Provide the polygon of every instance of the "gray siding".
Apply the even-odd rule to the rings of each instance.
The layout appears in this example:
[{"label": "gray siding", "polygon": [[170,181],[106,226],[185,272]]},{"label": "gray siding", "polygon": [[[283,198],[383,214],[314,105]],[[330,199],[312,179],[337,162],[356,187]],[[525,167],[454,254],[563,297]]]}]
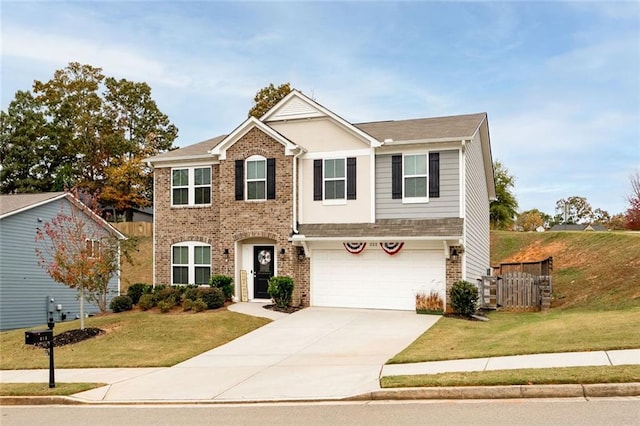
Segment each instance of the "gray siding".
[{"label": "gray siding", "polygon": [[486,274],[486,270],[490,265],[489,203],[488,192],[484,173],[482,153],[480,138],[478,136],[468,145],[465,154],[465,185],[466,189],[464,230],[465,240],[465,258],[466,264],[465,279],[475,284],[478,277]]},{"label": "gray siding", "polygon": [[[78,292],[52,280],[45,270],[38,265],[35,250],[36,229],[60,212],[60,204],[64,202],[66,211],[70,212],[70,204],[65,198],[4,218],[0,222],[0,330],[4,330],[45,325],[47,321],[47,297],[55,297],[55,304],[61,304],[68,320],[79,317],[79,307]],[[110,283],[111,297],[118,294],[118,278],[114,277]],[[85,313],[99,313],[98,307],[85,302]],[[59,314],[53,318],[59,320]],[[39,217],[44,222],[37,222]]]},{"label": "gray siding", "polygon": [[430,198],[429,203],[403,204],[401,199],[392,199],[391,186],[392,182],[391,169],[391,158],[393,154],[376,155],[376,219],[392,219],[396,218],[411,219],[431,219],[453,217],[460,217],[460,205],[459,150],[454,150],[440,151],[440,198]]}]

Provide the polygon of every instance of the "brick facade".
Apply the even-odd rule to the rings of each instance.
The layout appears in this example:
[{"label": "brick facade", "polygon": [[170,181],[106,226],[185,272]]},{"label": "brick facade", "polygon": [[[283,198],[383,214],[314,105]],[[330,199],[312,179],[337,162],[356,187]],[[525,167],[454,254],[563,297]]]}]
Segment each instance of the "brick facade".
[{"label": "brick facade", "polygon": [[[242,247],[243,241],[251,240],[273,245],[277,263],[277,274],[291,276],[295,283],[293,304],[309,305],[309,263],[307,259],[300,261],[297,256],[297,249],[288,241],[292,231],[293,205],[293,157],[285,155],[284,146],[258,129],[254,128],[226,150],[226,159],[212,166],[212,205],[204,207],[171,207],[171,168],[156,168],[155,173],[156,234],[155,245],[155,284],[165,284],[171,282],[171,245],[183,241],[200,241],[212,245],[212,273],[221,273],[233,276],[236,283],[240,277],[234,261],[239,257],[235,250]],[[276,160],[276,198],[272,200],[254,201],[235,200],[235,160],[244,160],[254,155]],[[229,252],[228,260],[222,255],[226,248]],[[284,256],[280,254],[281,248],[285,250]],[[236,295],[241,294],[237,285]]]},{"label": "brick facade", "polygon": [[[450,292],[455,282],[462,280],[462,256],[460,256],[455,261],[450,258],[446,259],[446,301],[445,312],[451,312],[452,308],[450,302]],[[463,249],[459,246],[454,247],[459,253]]]}]

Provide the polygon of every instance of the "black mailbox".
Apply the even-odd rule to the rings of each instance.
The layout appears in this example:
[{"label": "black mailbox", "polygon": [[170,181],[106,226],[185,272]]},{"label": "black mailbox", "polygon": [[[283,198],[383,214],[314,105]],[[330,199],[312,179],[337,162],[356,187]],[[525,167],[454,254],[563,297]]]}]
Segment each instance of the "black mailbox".
[{"label": "black mailbox", "polygon": [[53,330],[34,330],[32,331],[25,331],[25,344],[31,345],[35,345],[39,343],[52,341],[53,337]]}]

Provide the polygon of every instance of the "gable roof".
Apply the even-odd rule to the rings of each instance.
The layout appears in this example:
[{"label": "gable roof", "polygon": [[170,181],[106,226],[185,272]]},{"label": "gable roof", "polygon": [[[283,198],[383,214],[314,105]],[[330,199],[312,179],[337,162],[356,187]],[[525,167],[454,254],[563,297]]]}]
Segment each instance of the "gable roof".
[{"label": "gable roof", "polygon": [[292,155],[294,151],[302,148],[291,141],[269,126],[253,117],[249,117],[249,118],[223,139],[216,146],[209,150],[209,153],[216,156],[222,160],[226,160],[226,150],[245,135],[252,129],[256,128],[269,136],[284,146],[287,155]]},{"label": "gable roof", "polygon": [[151,163],[163,161],[184,160],[195,160],[203,158],[211,158],[209,151],[227,137],[227,135],[220,135],[185,147],[170,151],[151,157],[145,159],[144,162]]},{"label": "gable roof", "polygon": [[471,139],[475,134],[482,123],[487,117],[487,113],[477,113],[464,115],[429,118],[412,119],[395,121],[383,121],[354,124],[354,126],[382,141],[438,140],[467,139]]},{"label": "gable roof", "polygon": [[319,117],[329,117],[340,126],[349,132],[373,147],[378,147],[382,145],[380,140],[363,131],[338,115],[318,103],[297,90],[294,89],[261,117],[260,121],[267,123],[271,121],[282,121],[298,119],[305,119]]},{"label": "gable roof", "polygon": [[69,193],[63,192],[52,192],[50,193],[33,193],[4,195],[0,195],[0,220],[8,217],[64,198],[83,212],[88,217],[103,227],[110,233],[114,235],[119,239],[127,239],[127,237],[94,212],[78,199]]},{"label": "gable roof", "polygon": [[33,208],[64,197],[65,192],[50,192],[48,193],[28,193],[20,194],[0,195],[0,218],[2,218]]}]

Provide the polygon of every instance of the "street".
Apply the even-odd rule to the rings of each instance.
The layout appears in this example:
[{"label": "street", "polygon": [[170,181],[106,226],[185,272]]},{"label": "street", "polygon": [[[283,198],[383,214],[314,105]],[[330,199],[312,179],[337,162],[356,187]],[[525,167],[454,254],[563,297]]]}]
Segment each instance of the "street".
[{"label": "street", "polygon": [[41,425],[62,424],[66,426],[81,425],[230,425],[407,425],[427,424],[432,425],[479,425],[483,424],[500,425],[640,425],[640,397],[629,398],[569,399],[442,401],[409,401],[345,402],[256,404],[201,405],[76,406],[2,406],[0,423],[4,426],[21,425]]}]

